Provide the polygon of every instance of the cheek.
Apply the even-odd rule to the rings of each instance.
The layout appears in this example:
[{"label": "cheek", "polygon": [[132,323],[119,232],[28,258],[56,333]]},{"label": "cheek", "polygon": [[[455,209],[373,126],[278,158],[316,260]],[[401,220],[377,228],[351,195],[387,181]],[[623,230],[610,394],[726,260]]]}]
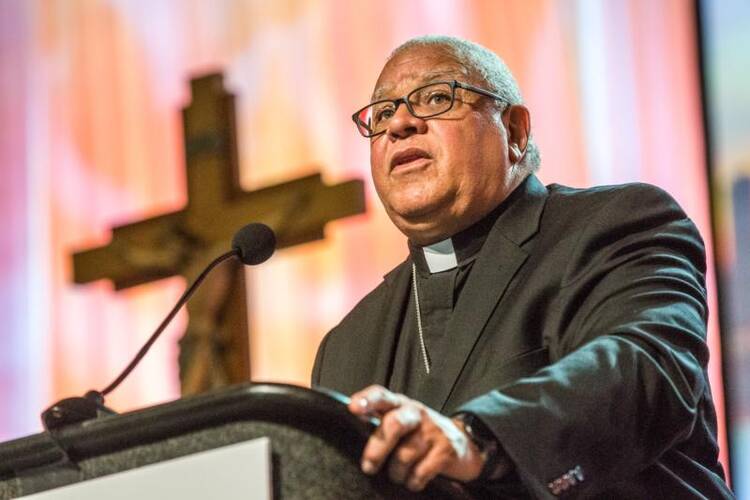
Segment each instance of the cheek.
[{"label": "cheek", "polygon": [[493,198],[504,183],[505,162],[504,157],[506,148],[502,131],[499,133],[496,125],[486,120],[477,120],[471,129],[474,133],[463,135],[462,143],[453,150],[460,153],[456,159],[471,159],[462,161],[464,172],[462,178],[461,190],[469,197],[476,197],[480,199]]},{"label": "cheek", "polygon": [[370,149],[370,167],[372,178],[376,183],[385,178],[385,155],[381,148],[372,145]]},{"label": "cheek", "polygon": [[481,124],[477,125],[477,133],[472,136],[472,147],[475,156],[479,153],[478,163],[482,163],[485,167],[489,166],[491,168],[490,172],[499,169],[504,165],[507,151],[506,136],[503,128],[498,129],[498,126],[493,122],[484,119]]},{"label": "cheek", "polygon": [[389,177],[382,168],[377,168],[373,162],[371,165],[371,175],[376,194],[383,205],[388,209],[399,190],[391,182]]},{"label": "cheek", "polygon": [[374,175],[377,172],[385,172],[385,167],[386,145],[383,140],[384,138],[381,134],[375,141],[370,143],[370,169]]},{"label": "cheek", "polygon": [[478,113],[473,113],[466,117],[464,123],[443,137],[444,143],[452,145],[452,156],[463,158],[475,158],[481,155],[494,154],[503,139],[502,131],[499,131],[497,125],[488,117],[483,116]]}]

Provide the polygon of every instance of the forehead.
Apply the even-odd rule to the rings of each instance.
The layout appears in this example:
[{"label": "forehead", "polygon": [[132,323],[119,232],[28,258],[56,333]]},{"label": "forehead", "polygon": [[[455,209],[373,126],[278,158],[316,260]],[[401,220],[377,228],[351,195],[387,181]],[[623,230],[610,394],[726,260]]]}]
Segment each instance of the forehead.
[{"label": "forehead", "polygon": [[408,49],[389,60],[384,67],[376,83],[372,98],[374,100],[401,96],[421,84],[425,84],[432,81],[457,79],[466,80],[469,75],[468,68],[442,47],[417,47]]}]

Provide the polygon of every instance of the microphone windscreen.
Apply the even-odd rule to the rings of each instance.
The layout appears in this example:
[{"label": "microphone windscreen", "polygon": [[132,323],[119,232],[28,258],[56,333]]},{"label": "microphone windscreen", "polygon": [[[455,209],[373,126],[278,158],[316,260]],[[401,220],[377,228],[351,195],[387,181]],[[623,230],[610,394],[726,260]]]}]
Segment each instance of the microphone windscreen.
[{"label": "microphone windscreen", "polygon": [[267,225],[260,223],[251,223],[246,225],[236,232],[232,240],[232,248],[238,252],[239,259],[246,265],[257,265],[267,260],[274,253],[276,246],[276,238],[274,233]]}]

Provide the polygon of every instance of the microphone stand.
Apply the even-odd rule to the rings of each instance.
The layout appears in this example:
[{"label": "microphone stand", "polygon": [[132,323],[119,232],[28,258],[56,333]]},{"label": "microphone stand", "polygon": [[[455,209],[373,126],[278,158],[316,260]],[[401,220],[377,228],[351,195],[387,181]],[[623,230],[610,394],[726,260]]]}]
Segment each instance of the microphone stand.
[{"label": "microphone stand", "polygon": [[202,272],[185,291],[172,309],[131,361],[115,380],[101,391],[90,390],[82,397],[71,397],[56,402],[41,414],[41,418],[44,428],[48,431],[57,430],[66,426],[97,418],[101,416],[117,414],[116,412],[104,405],[104,397],[117,387],[133,370],[177,313],[192,295],[205,278],[217,265],[234,256],[240,256],[242,250],[238,247],[231,250],[214,259]]}]

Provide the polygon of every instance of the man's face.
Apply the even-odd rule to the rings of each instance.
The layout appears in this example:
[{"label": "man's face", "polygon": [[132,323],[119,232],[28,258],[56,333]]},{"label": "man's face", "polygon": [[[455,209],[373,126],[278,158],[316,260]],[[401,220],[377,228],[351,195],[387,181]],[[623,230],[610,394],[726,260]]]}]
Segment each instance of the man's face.
[{"label": "man's face", "polygon": [[[387,131],[371,140],[371,170],[377,192],[389,216],[397,227],[416,244],[425,245],[447,238],[478,221],[508,196],[523,177],[512,174],[508,151],[507,119],[490,99],[469,91],[456,88],[456,100],[452,109],[444,115],[423,119],[413,117],[403,104],[399,106]],[[464,66],[442,49],[418,47],[401,53],[389,61],[380,74],[374,93],[376,99],[401,97],[417,87],[431,82],[456,80],[484,87],[481,82],[473,79]]]}]

